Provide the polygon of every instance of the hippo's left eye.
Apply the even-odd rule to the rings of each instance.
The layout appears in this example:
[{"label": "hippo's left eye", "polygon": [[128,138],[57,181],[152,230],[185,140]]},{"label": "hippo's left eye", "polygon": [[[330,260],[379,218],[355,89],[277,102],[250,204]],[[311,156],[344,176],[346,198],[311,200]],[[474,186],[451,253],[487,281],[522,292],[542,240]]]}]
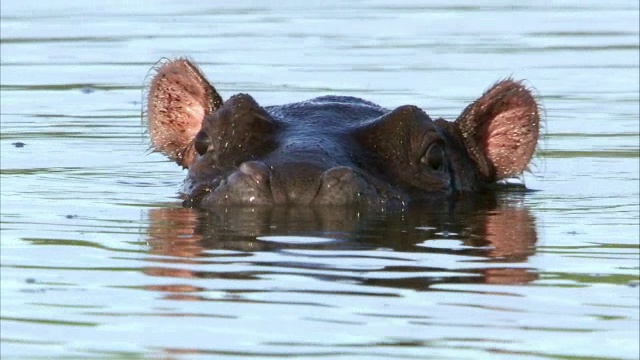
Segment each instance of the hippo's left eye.
[{"label": "hippo's left eye", "polygon": [[203,131],[199,131],[194,140],[194,144],[195,148],[199,155],[203,155],[208,151],[209,147],[211,144],[211,140],[207,133]]},{"label": "hippo's left eye", "polygon": [[420,160],[424,164],[428,166],[433,170],[437,171],[442,170],[444,165],[445,159],[445,154],[442,145],[438,143],[433,143],[427,150]]}]

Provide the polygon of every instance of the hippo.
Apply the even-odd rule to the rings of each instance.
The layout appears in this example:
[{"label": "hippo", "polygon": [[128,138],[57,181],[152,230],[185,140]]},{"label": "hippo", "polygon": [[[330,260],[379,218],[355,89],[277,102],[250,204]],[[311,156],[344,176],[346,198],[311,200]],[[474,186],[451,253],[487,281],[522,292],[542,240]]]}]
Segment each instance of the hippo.
[{"label": "hippo", "polygon": [[330,206],[401,207],[413,202],[445,198],[482,191],[498,181],[518,176],[526,170],[537,146],[540,123],[538,102],[523,82],[509,78],[499,81],[464,109],[456,120],[434,119],[416,105],[403,105],[390,110],[358,97],[329,95],[284,105],[262,106],[249,94],[239,93],[224,100],[191,59],[179,58],[160,62],[154,68],[146,91],[145,116],[152,150],[160,152],[189,171],[181,192],[184,206],[208,209],[239,205],[250,206],[298,205],[307,206]]}]

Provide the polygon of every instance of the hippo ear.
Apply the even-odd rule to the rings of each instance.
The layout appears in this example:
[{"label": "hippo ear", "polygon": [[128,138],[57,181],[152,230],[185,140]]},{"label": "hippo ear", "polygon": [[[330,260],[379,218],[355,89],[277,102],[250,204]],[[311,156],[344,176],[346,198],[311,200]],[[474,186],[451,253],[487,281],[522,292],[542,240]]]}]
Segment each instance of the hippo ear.
[{"label": "hippo ear", "polygon": [[174,60],[161,60],[149,85],[146,102],[146,112],[152,150],[161,152],[187,169],[195,159],[195,153],[192,141],[200,129],[205,116],[213,112],[222,105],[223,101],[213,86],[211,86],[197,66],[187,59],[178,59]]},{"label": "hippo ear", "polygon": [[531,92],[519,82],[508,79],[497,83],[466,108],[455,122],[460,131],[467,151],[476,165],[482,179],[487,182],[492,182],[520,174],[525,170],[535,150],[539,134],[539,117],[538,106]]}]

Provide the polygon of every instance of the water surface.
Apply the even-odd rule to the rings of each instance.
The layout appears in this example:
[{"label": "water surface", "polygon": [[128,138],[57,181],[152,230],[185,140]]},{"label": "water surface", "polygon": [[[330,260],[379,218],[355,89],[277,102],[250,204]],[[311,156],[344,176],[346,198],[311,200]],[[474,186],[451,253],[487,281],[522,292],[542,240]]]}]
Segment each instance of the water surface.
[{"label": "water surface", "polygon": [[[44,2],[2,1],[0,30],[1,76],[1,301],[0,350],[3,358],[208,358],[212,357],[415,358],[579,358],[634,359],[639,357],[640,315],[639,176],[639,13],[636,1],[556,1],[540,3],[421,1],[226,2],[182,1]],[[273,209],[233,209],[208,213],[182,208],[176,194],[185,173],[158,154],[149,152],[140,117],[142,90],[147,72],[159,58],[187,55],[197,62],[226,99],[236,92],[249,92],[263,105],[292,102],[327,94],[357,95],[390,108],[405,104],[419,105],[433,117],[455,118],[464,107],[497,80],[509,76],[527,80],[543,105],[546,123],[538,154],[524,180],[530,192],[509,190],[452,204],[412,207],[400,212],[359,212],[351,210]]]}]

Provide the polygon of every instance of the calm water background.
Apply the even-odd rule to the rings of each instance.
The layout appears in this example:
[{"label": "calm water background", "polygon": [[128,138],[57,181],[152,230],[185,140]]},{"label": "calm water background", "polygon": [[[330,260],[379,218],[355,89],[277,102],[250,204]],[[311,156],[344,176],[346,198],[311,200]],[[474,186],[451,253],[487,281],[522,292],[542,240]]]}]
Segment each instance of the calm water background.
[{"label": "calm water background", "polygon": [[[597,358],[630,359],[639,358],[639,14],[637,1],[484,2],[481,7],[470,1],[271,1],[139,1],[5,1],[1,2],[1,354],[3,358],[148,358],[271,357],[294,356],[320,358]],[[185,55],[195,59],[225,98],[237,92],[248,92],[264,105],[292,102],[330,93],[360,96],[389,107],[415,103],[434,117],[452,118],[496,80],[509,76],[527,79],[545,108],[546,124],[538,155],[524,181],[533,192],[508,192],[453,208],[410,209],[402,213],[376,214],[302,209],[238,210],[208,214],[181,208],[176,195],[185,173],[158,154],[149,153],[140,120],[141,92],[147,71],[159,58]]]}]

